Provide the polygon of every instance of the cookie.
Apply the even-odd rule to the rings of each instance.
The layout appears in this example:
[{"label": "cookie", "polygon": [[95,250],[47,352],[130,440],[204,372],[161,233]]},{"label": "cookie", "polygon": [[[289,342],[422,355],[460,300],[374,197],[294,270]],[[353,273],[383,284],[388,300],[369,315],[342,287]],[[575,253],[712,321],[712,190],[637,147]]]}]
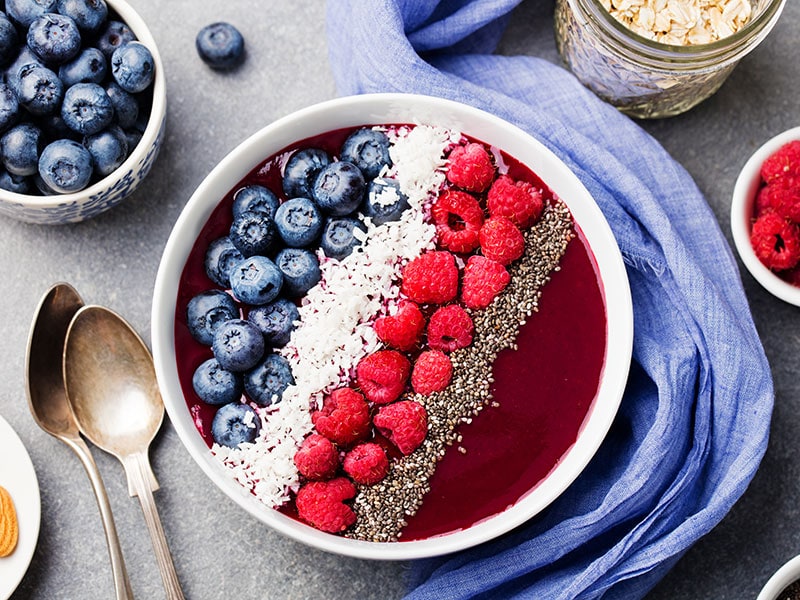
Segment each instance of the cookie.
[{"label": "cookie", "polygon": [[9,556],[14,550],[17,544],[18,536],[18,523],[17,516],[13,501],[10,494],[4,487],[0,486],[0,559]]}]

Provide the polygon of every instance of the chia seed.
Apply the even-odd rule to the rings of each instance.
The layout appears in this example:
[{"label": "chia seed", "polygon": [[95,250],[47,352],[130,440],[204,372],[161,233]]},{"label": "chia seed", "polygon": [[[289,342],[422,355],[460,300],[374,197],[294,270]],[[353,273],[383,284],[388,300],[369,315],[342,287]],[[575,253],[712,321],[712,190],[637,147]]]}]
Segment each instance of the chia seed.
[{"label": "chia seed", "polygon": [[516,349],[516,340],[520,327],[536,312],[543,287],[559,269],[559,263],[569,243],[575,237],[571,213],[560,200],[546,206],[539,219],[525,234],[525,252],[521,259],[509,267],[510,282],[506,288],[486,309],[469,312],[474,324],[473,343],[468,347],[452,352],[453,378],[447,389],[426,396],[410,393],[404,398],[420,402],[428,411],[428,433],[422,445],[412,453],[393,462],[386,478],[378,484],[360,487],[352,505],[357,517],[354,527],[346,533],[347,537],[366,541],[383,542],[398,541],[407,518],[415,514],[430,488],[429,481],[448,446],[462,442],[456,427],[469,422],[487,406],[495,406],[491,391],[493,381],[492,366],[499,352],[505,349]]}]

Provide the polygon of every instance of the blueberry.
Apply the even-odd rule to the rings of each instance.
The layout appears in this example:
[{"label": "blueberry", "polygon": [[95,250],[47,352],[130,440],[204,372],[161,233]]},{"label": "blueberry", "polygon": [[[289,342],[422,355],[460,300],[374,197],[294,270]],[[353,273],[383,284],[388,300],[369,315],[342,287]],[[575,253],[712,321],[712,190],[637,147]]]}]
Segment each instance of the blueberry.
[{"label": "blueberry", "polygon": [[330,156],[323,150],[316,148],[301,149],[291,156],[287,162],[284,170],[282,184],[284,192],[288,198],[301,197],[311,198],[315,179],[321,170],[331,162]]},{"label": "blueberry", "polygon": [[321,274],[318,260],[315,254],[306,249],[286,248],[278,253],[275,262],[283,277],[284,289],[287,296],[292,297],[299,297],[303,295],[321,280]]},{"label": "blueberry", "polygon": [[34,63],[29,63],[19,69],[16,90],[19,103],[33,115],[44,115],[53,113],[59,108],[65,95],[62,82],[52,70]]},{"label": "blueberry", "polygon": [[280,203],[278,197],[269,189],[260,185],[254,184],[240,188],[234,193],[233,200],[232,211],[234,219],[243,213],[248,211],[268,215],[272,220]]},{"label": "blueberry", "polygon": [[231,268],[230,279],[231,289],[235,297],[242,302],[252,305],[264,305],[275,299],[280,292],[284,282],[282,273],[275,264],[268,258],[256,255],[245,259]]},{"label": "blueberry", "polygon": [[23,176],[20,176],[10,173],[4,169],[0,169],[0,188],[8,191],[20,194],[29,194],[31,190],[29,179]]},{"label": "blueberry", "polygon": [[291,333],[295,327],[295,322],[300,319],[299,311],[294,303],[284,298],[280,298],[271,303],[252,309],[246,317],[260,329],[268,346],[275,348],[282,347],[288,343]]},{"label": "blueberry", "polygon": [[56,12],[56,0],[7,0],[5,3],[6,13],[10,19],[24,29],[27,30],[34,20],[46,13]]},{"label": "blueberry", "polygon": [[44,146],[42,131],[37,127],[29,123],[22,123],[8,130],[0,139],[0,153],[5,167],[10,173],[21,176],[33,175],[37,173],[40,154]]},{"label": "blueberry", "polygon": [[212,350],[215,357],[224,369],[236,372],[246,371],[252,368],[261,361],[265,350],[265,345],[262,333],[254,324],[242,319],[233,319],[224,322],[216,329],[212,345]]},{"label": "blueberry", "polygon": [[230,230],[230,238],[234,246],[246,257],[256,255],[266,255],[271,249],[278,236],[273,219],[267,215],[251,211],[247,211],[234,218]]},{"label": "blueberry", "polygon": [[230,288],[230,273],[233,266],[242,261],[244,257],[235,247],[227,236],[212,241],[206,252],[204,263],[206,273],[211,280],[218,285],[226,289]]},{"label": "blueberry", "polygon": [[119,21],[112,20],[107,22],[105,26],[99,34],[95,46],[103,53],[106,58],[110,60],[115,50],[119,47],[129,42],[137,40],[132,30],[124,23]]},{"label": "blueberry", "polygon": [[15,59],[5,68],[5,76],[6,82],[12,90],[18,93],[19,85],[19,72],[21,68],[29,64],[36,64],[43,67],[45,66],[41,59],[33,53],[26,44],[20,50]]},{"label": "blueberry", "polygon": [[20,106],[15,92],[5,83],[0,83],[0,132],[5,131],[18,121],[20,114]]},{"label": "blueberry", "polygon": [[114,112],[112,103],[105,91],[100,85],[93,83],[77,83],[66,90],[61,108],[61,115],[66,125],[72,130],[79,134],[90,135],[97,133],[109,126],[113,120]]},{"label": "blueberry", "polygon": [[106,60],[102,53],[96,48],[92,47],[88,47],[79,53],[76,57],[60,66],[58,74],[64,85],[68,87],[76,83],[101,83],[105,78],[107,71],[107,65]]},{"label": "blueberry", "polygon": [[153,81],[155,68],[152,54],[146,46],[138,42],[128,42],[115,50],[111,58],[111,71],[116,82],[125,90],[132,93],[143,92]]},{"label": "blueberry", "polygon": [[81,37],[76,23],[69,17],[54,13],[46,13],[34,19],[29,28],[27,34],[27,46],[47,64],[61,64],[71,59],[77,55],[81,47]]},{"label": "blueberry", "polygon": [[322,226],[322,218],[319,210],[313,202],[306,198],[295,198],[286,201],[279,206],[275,215],[275,224],[279,235],[289,247],[306,247],[312,244],[319,236]]},{"label": "blueberry", "polygon": [[391,167],[392,163],[389,153],[389,141],[385,133],[370,128],[363,128],[357,130],[350,135],[343,144],[341,152],[341,160],[353,163],[361,170],[366,180],[374,179],[386,165]]},{"label": "blueberry", "polygon": [[240,32],[231,24],[224,22],[217,22],[204,27],[198,32],[195,42],[197,51],[201,59],[211,68],[223,70],[238,66],[244,60],[244,39]]},{"label": "blueberry", "polygon": [[105,177],[114,171],[124,162],[128,155],[128,144],[126,136],[119,126],[114,125],[100,132],[86,137],[83,143],[92,156],[95,173],[101,177]]},{"label": "blueberry", "polygon": [[18,37],[16,29],[9,19],[6,17],[5,13],[0,12],[0,64],[5,65],[14,59],[18,52]]},{"label": "blueberry", "polygon": [[98,30],[104,23],[108,15],[108,9],[104,0],[57,0],[57,12],[73,19],[78,27],[81,31],[94,32]]},{"label": "blueberry", "polygon": [[136,147],[143,137],[143,133],[137,129],[125,129],[124,131],[128,142],[128,146],[131,151]]},{"label": "blueberry", "polygon": [[352,163],[339,161],[330,164],[321,170],[314,182],[313,197],[323,211],[334,216],[343,216],[353,212],[361,204],[366,188],[365,180],[359,168]]},{"label": "blueberry", "polygon": [[239,400],[243,392],[243,378],[241,374],[224,369],[215,358],[210,358],[202,363],[194,372],[192,380],[193,389],[203,402],[212,405],[224,405]]},{"label": "blueberry", "polygon": [[362,242],[354,236],[354,230],[359,229],[363,231],[366,229],[362,221],[356,218],[350,217],[335,217],[327,219],[321,241],[321,247],[328,257],[341,260],[351,254],[353,249]]},{"label": "blueberry", "polygon": [[78,191],[87,186],[92,174],[92,158],[88,151],[80,144],[71,140],[62,139],[54,142],[45,147],[41,155],[38,168],[41,178],[50,189],[60,193],[68,193]]},{"label": "blueberry", "polygon": [[260,406],[268,406],[280,402],[285,389],[290,385],[294,384],[294,380],[289,363],[285,358],[277,354],[270,353],[254,368],[246,373],[244,377],[244,386],[246,394],[252,401]]},{"label": "blueberry", "polygon": [[139,115],[139,105],[136,97],[121,88],[117,83],[112,81],[106,85],[105,90],[112,104],[117,124],[124,129],[132,128],[136,123]]},{"label": "blueberry", "polygon": [[399,220],[405,210],[409,208],[408,197],[401,191],[399,182],[395,179],[378,177],[370,182],[367,195],[362,208],[364,215],[370,217],[374,225],[378,226],[388,222]]},{"label": "blueberry", "polygon": [[233,448],[237,448],[241,443],[251,443],[255,441],[261,429],[259,417],[253,408],[248,405],[237,402],[233,402],[220,407],[213,418],[211,426],[211,436],[217,444]]},{"label": "blueberry", "polygon": [[189,302],[187,306],[187,325],[190,333],[195,340],[206,346],[212,346],[215,332],[224,322],[239,318],[239,311],[230,295],[220,290],[207,290],[196,295]]}]

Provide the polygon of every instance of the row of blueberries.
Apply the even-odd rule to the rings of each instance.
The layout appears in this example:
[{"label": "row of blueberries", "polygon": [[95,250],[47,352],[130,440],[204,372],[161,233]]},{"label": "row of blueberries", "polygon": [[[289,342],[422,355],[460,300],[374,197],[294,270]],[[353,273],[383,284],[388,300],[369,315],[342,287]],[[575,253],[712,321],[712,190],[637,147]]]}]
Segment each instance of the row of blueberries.
[{"label": "row of blueberries", "polygon": [[[222,289],[230,289],[232,296],[218,289],[205,291],[191,299],[187,308],[187,325],[196,341],[211,348],[214,356],[200,365],[193,375],[193,386],[200,400],[219,407],[211,426],[212,438],[218,443],[234,447],[243,442],[252,442],[258,434],[258,419],[254,419],[251,407],[240,402],[243,391],[256,405],[267,406],[280,401],[283,392],[294,380],[287,360],[269,350],[285,346],[299,317],[296,304],[321,278],[318,249],[330,259],[344,260],[360,242],[354,230],[366,228],[362,217],[368,217],[377,225],[399,219],[410,204],[395,179],[383,176],[391,164],[388,136],[379,130],[364,128],[354,131],[344,142],[337,160],[320,148],[304,148],[294,153],[285,164],[282,181],[283,202],[267,187],[248,184],[234,193],[230,234],[211,243],[205,255],[205,269],[209,278]],[[246,318],[241,318],[237,300],[245,307]]]},{"label": "row of blueberries", "polygon": [[150,101],[146,92],[152,85],[155,67],[152,55],[125,23],[111,18],[105,0],[15,0],[6,2],[6,13],[0,12],[0,63],[4,68],[0,91],[0,158],[4,166],[0,173],[0,188],[23,194],[69,193],[81,190],[94,179],[104,178],[121,165],[138,142],[145,127]]}]

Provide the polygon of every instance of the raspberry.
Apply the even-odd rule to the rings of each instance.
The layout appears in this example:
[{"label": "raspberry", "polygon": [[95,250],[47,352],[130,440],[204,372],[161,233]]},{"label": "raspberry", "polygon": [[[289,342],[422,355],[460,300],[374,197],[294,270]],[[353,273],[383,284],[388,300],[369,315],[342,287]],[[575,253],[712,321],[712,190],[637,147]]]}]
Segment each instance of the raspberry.
[{"label": "raspberry", "polygon": [[417,305],[411,301],[404,300],[400,303],[396,314],[388,316],[379,317],[374,324],[374,329],[379,338],[387,345],[402,351],[409,351],[415,347],[425,326],[425,318]]},{"label": "raspberry", "polygon": [[356,484],[371,485],[380,481],[387,475],[389,468],[389,462],[385,451],[378,443],[368,442],[356,446],[346,454],[343,463],[344,469]]},{"label": "raspberry", "polygon": [[329,439],[319,434],[314,433],[307,437],[302,443],[294,457],[294,462],[302,476],[312,480],[321,480],[328,479],[334,476],[339,466],[339,458],[337,449]]},{"label": "raspberry", "polygon": [[472,255],[465,266],[462,284],[462,300],[466,306],[472,309],[482,309],[487,307],[502,290],[506,287],[510,280],[510,275],[502,264],[480,255]]},{"label": "raspberry", "polygon": [[380,408],[374,418],[374,423],[379,432],[396,446],[404,456],[414,451],[423,441],[427,433],[427,411],[421,404],[406,399]]},{"label": "raspberry", "polygon": [[483,211],[476,198],[465,192],[452,190],[443,192],[432,206],[431,213],[435,224],[439,245],[448,250],[458,253],[470,253],[479,246],[479,232],[483,223]]},{"label": "raspberry", "polygon": [[525,244],[523,235],[511,220],[503,216],[497,216],[486,220],[479,233],[479,240],[482,253],[488,258],[494,260],[503,265],[507,265],[521,257],[524,252]]},{"label": "raspberry", "polygon": [[409,360],[402,354],[394,350],[380,350],[363,358],[357,365],[356,374],[358,384],[367,399],[377,404],[384,404],[395,401],[404,391],[409,375],[411,366]]},{"label": "raspberry", "polygon": [[411,376],[411,383],[415,393],[426,395],[444,390],[450,383],[452,376],[453,368],[449,356],[438,350],[429,350],[421,353],[414,364]]},{"label": "raspberry", "polygon": [[765,204],[783,217],[800,224],[800,178],[786,176],[774,180],[766,186],[760,191],[756,201],[757,207]]},{"label": "raspberry", "polygon": [[318,432],[337,444],[344,445],[349,445],[366,437],[370,430],[370,421],[369,408],[362,394],[350,388],[340,388],[331,392],[324,400],[322,409],[312,413],[311,419]]},{"label": "raspberry", "polygon": [[751,232],[751,243],[758,258],[768,268],[776,271],[790,269],[800,263],[800,231],[796,225],[787,221],[775,212],[768,212],[757,218],[753,225]]},{"label": "raspberry", "polygon": [[296,505],[299,517],[316,528],[325,532],[334,533],[342,532],[355,522],[356,516],[352,509],[343,502],[353,498],[356,493],[355,485],[345,477],[339,477],[328,481],[317,481],[307,483],[300,488],[296,497]]},{"label": "raspberry", "polygon": [[430,251],[409,262],[403,269],[401,291],[404,295],[419,304],[442,304],[455,299],[458,289],[458,272],[453,254],[445,251]]},{"label": "raspberry", "polygon": [[487,195],[487,204],[490,216],[505,216],[521,229],[528,228],[540,216],[543,206],[543,200],[541,191],[535,188],[529,183],[522,181],[515,181],[508,176],[502,174],[493,184]]},{"label": "raspberry", "polygon": [[766,159],[761,167],[761,177],[765,182],[770,183],[781,178],[786,176],[795,177],[800,176],[800,141],[791,141],[780,148]]},{"label": "raspberry", "polygon": [[472,342],[473,326],[472,319],[461,306],[454,304],[438,308],[432,315],[429,322],[427,336],[429,346],[433,349],[449,352],[467,346]]},{"label": "raspberry", "polygon": [[494,177],[495,170],[488,152],[480,143],[469,143],[464,146],[459,146],[453,149],[448,158],[447,179],[456,186],[474,192],[482,192],[488,188]]}]

